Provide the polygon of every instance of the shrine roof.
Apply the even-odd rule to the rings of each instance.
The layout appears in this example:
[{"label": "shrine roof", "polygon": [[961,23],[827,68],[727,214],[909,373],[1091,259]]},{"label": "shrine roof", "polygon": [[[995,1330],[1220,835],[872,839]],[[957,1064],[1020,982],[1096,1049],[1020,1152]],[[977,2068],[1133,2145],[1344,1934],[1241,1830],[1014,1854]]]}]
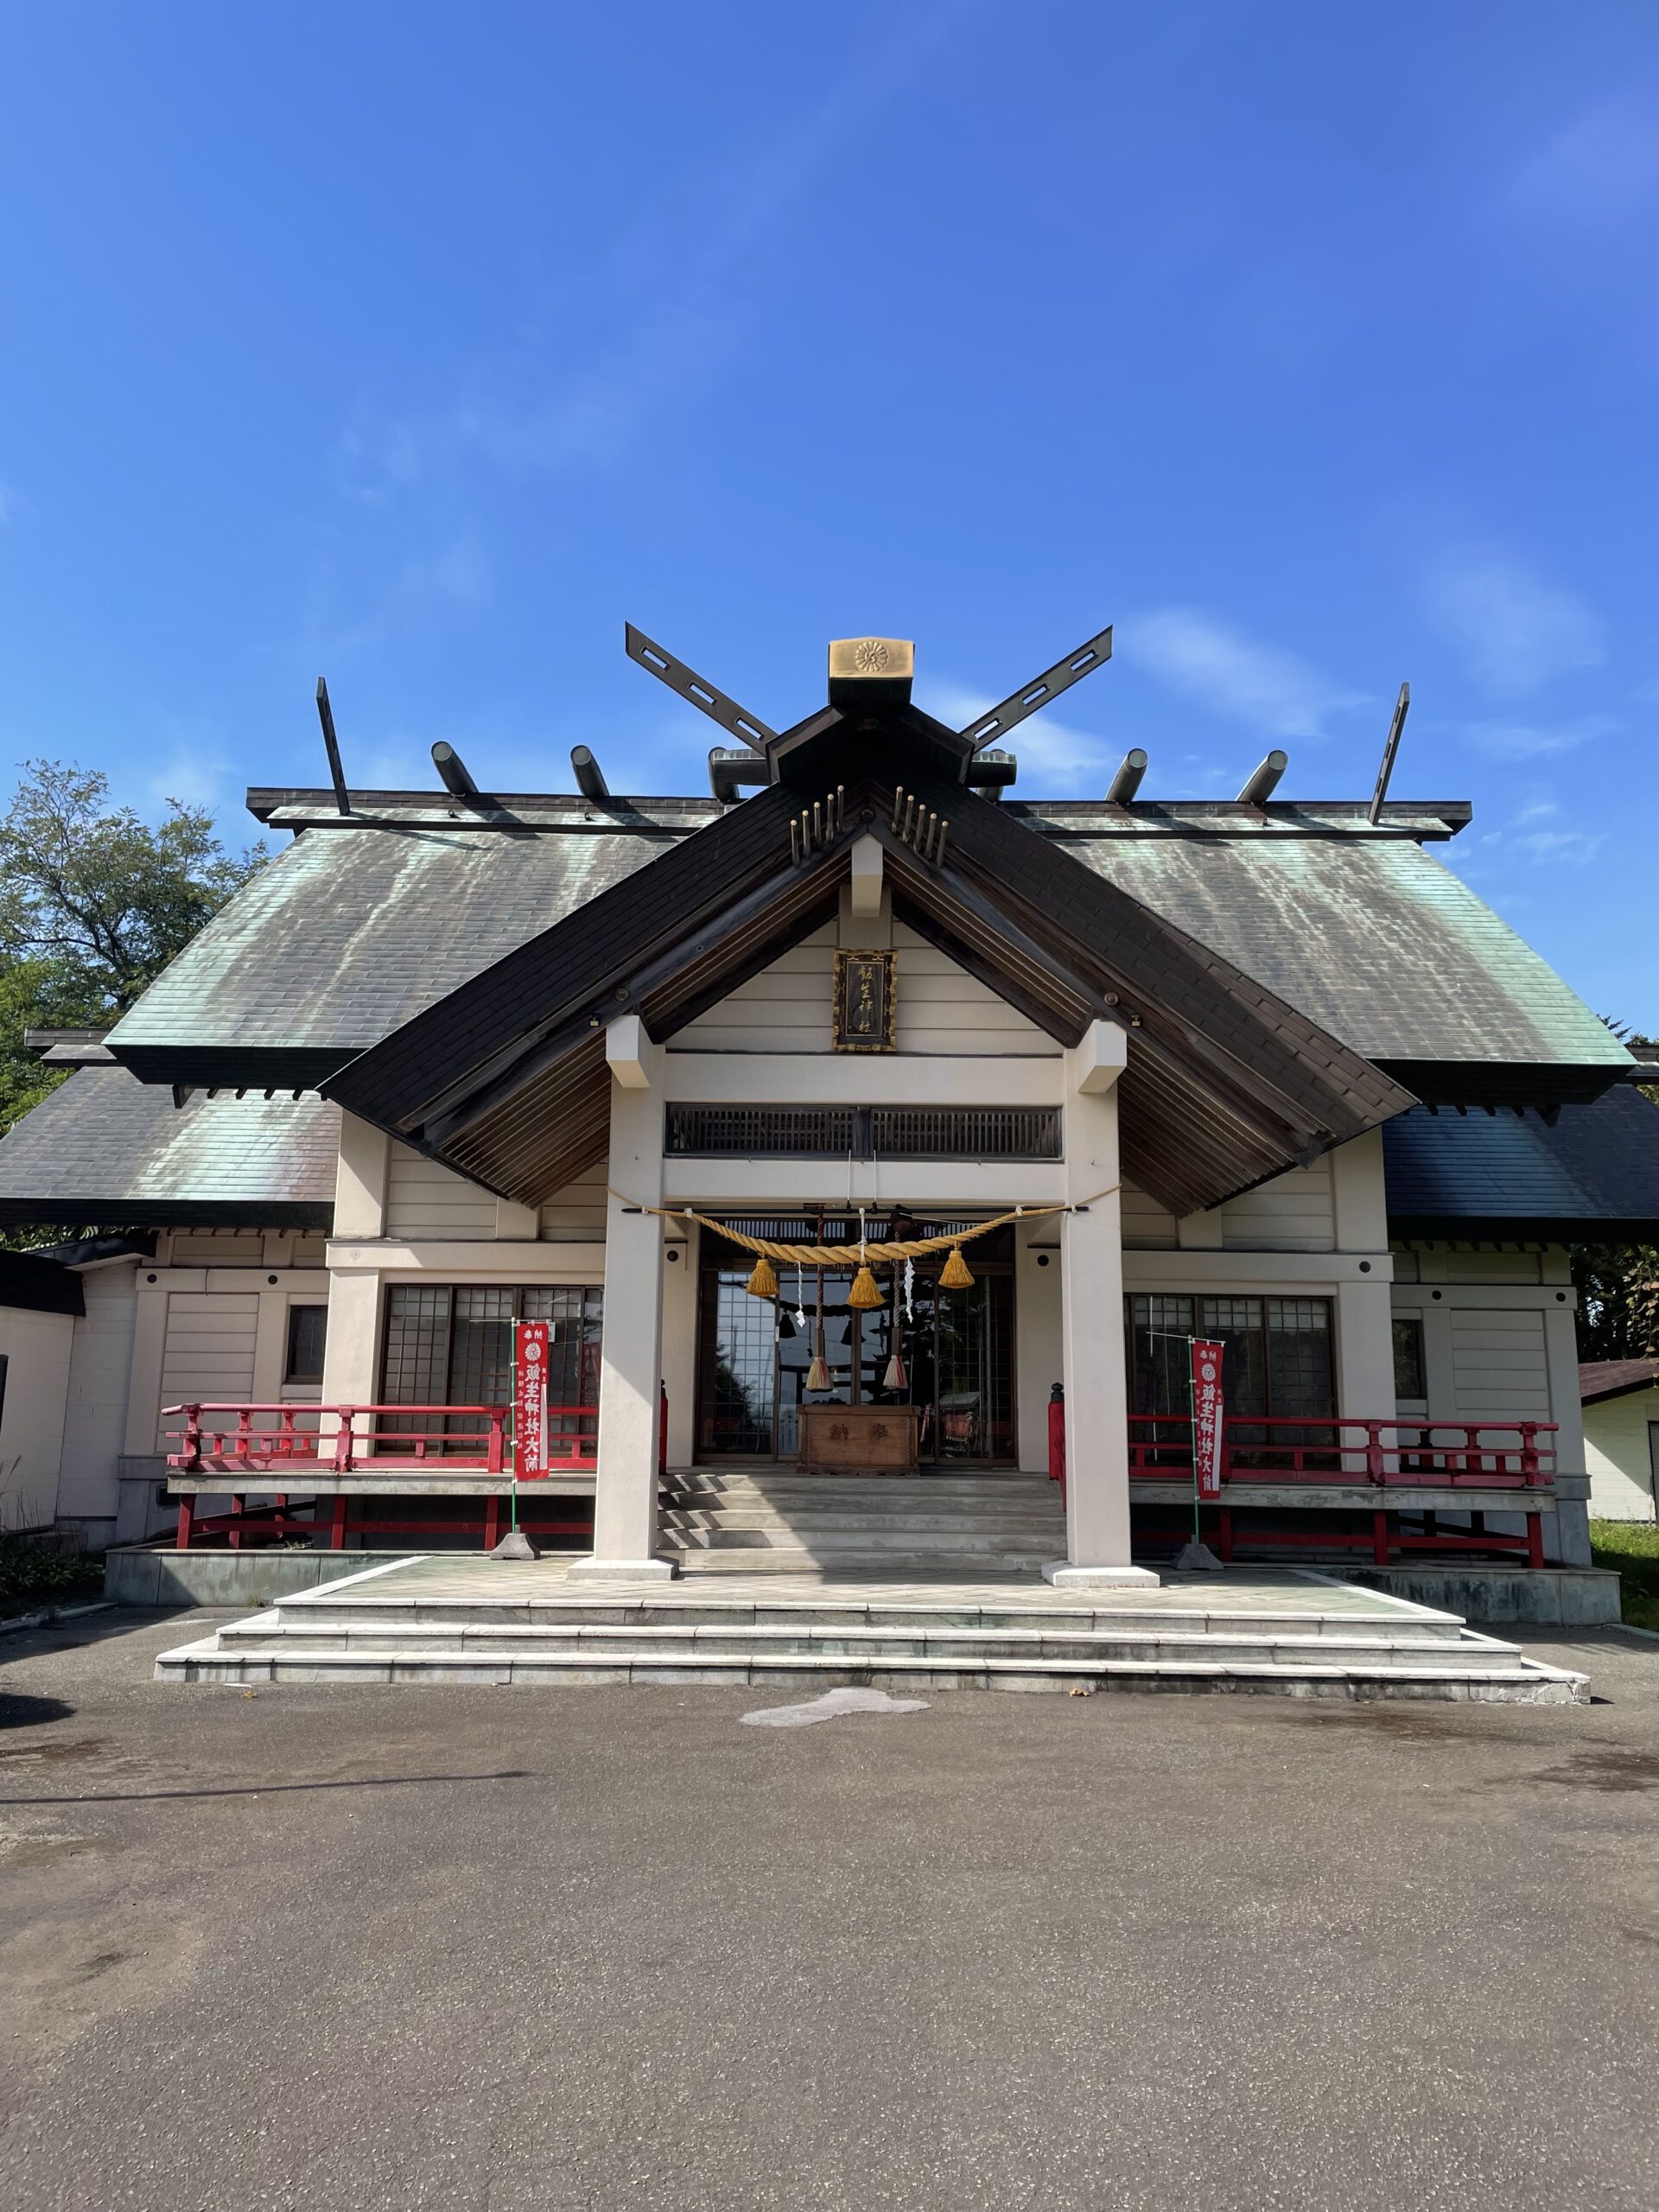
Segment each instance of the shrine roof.
[{"label": "shrine roof", "polygon": [[[318,1082],[541,932],[759,799],[627,798],[599,808],[579,795],[484,794],[464,804],[448,792],[356,791],[344,817],[329,792],[258,790],[249,799],[260,819],[300,833],[176,960],[110,1038],[120,1059],[149,1080]],[[1475,892],[1423,847],[1453,836],[1469,815],[1462,802],[1393,803],[1373,827],[1358,803],[1004,802],[995,810],[1064,850],[1366,1057],[1408,1066],[1619,1068],[1629,1056],[1569,988]]]},{"label": "shrine roof", "polygon": [[133,1228],[245,1224],[262,1227],[326,1229],[332,1224],[338,1153],[339,1108],[320,1098],[195,1093],[176,1107],[170,1087],[145,1084],[120,1065],[86,1065],[78,1069],[0,1140],[0,1225],[54,1223]]}]

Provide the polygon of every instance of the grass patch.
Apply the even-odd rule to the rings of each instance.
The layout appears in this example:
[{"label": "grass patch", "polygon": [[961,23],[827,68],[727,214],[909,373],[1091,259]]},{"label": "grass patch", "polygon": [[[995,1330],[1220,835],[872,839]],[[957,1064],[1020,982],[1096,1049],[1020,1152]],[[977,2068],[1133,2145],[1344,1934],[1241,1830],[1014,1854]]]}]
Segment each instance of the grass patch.
[{"label": "grass patch", "polygon": [[104,1568],[102,1554],[48,1549],[12,1535],[0,1535],[0,1606],[10,1611],[14,1603],[49,1602],[92,1597],[102,1592]]},{"label": "grass patch", "polygon": [[1589,1525],[1594,1565],[1618,1572],[1621,1579],[1622,1616],[1627,1624],[1659,1631],[1659,1523],[1592,1519]]}]

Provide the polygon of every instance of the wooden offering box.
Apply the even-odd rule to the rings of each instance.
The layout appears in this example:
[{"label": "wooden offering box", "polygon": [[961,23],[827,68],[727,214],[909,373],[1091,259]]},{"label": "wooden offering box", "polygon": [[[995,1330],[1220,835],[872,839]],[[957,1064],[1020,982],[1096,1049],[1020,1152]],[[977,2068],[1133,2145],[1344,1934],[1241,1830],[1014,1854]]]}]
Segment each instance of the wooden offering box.
[{"label": "wooden offering box", "polygon": [[824,1404],[800,1408],[798,1462],[802,1471],[878,1475],[913,1472],[918,1463],[918,1408],[913,1405],[858,1406]]}]

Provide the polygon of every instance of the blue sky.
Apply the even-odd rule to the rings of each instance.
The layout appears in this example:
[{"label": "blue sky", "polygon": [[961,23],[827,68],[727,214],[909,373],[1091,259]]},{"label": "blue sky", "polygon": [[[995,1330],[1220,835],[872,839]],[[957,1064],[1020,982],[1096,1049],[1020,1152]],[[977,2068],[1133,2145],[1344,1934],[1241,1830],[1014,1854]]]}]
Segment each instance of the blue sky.
[{"label": "blue sky", "polygon": [[11,748],[100,765],[145,809],[174,792],[236,810],[245,782],[324,779],[310,694],[327,672],[353,782],[429,783],[430,741],[448,738],[488,784],[569,788],[569,747],[593,744],[615,789],[700,791],[711,728],[623,658],[628,617],[776,724],[822,699],[825,640],[867,629],[916,639],[921,702],[965,717],[1111,620],[1116,661],[1020,734],[1022,791],[1096,793],[1127,745],[1151,751],[1148,796],[1230,795],[1269,744],[1290,750],[1285,796],[1367,795],[1401,677],[1414,698],[1395,795],[1472,798],[1476,823],[1446,854],[1602,1011],[1659,1032],[1653,931],[1659,658],[1653,550],[1659,499],[1659,12],[1650,5],[1081,4],[1050,0],[586,9],[510,4],[26,4],[0,10],[0,688]]}]

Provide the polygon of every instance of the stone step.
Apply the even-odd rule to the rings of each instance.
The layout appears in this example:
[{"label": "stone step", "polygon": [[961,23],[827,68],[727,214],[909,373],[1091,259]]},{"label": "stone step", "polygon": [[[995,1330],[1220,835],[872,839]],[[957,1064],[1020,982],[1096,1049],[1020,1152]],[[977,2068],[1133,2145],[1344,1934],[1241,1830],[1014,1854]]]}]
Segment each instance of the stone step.
[{"label": "stone step", "polygon": [[1035,1579],[1056,1554],[1052,1547],[987,1554],[869,1551],[853,1549],[828,1552],[779,1546],[759,1548],[745,1546],[683,1549],[667,1553],[683,1578],[696,1580],[728,1575],[799,1576],[810,1580],[861,1580],[906,1583],[964,1583],[980,1580],[989,1573]]},{"label": "stone step", "polygon": [[857,1549],[924,1556],[933,1551],[992,1558],[1004,1551],[1040,1548],[1045,1557],[1052,1557],[1057,1542],[1063,1548],[1064,1525],[987,1529],[944,1523],[916,1529],[906,1525],[832,1522],[798,1523],[782,1519],[772,1522],[701,1521],[689,1525],[677,1522],[659,1528],[659,1541],[664,1548],[698,1548],[727,1546],[765,1547],[773,1543],[817,1550]]},{"label": "stone step", "polygon": [[524,1655],[434,1650],[391,1641],[385,1649],[283,1648],[281,1643],[221,1645],[217,1637],[160,1655],[156,1678],[184,1682],[435,1683],[576,1685],[638,1683],[766,1687],[810,1694],[830,1687],[862,1686],[931,1694],[954,1688],[1057,1692],[1127,1688],[1284,1694],[1338,1699],[1401,1698],[1536,1703],[1579,1701],[1586,1695],[1585,1678],[1532,1662],[1481,1668],[1448,1651],[1414,1667],[1382,1665],[1370,1659],[1334,1662],[1300,1657],[1284,1663],[1238,1663],[1208,1658],[910,1657],[888,1663],[825,1654],[699,1653],[677,1659],[638,1643]]},{"label": "stone step", "polygon": [[702,1625],[688,1620],[653,1626],[602,1623],[450,1624],[400,1622],[340,1625],[323,1621],[275,1619],[267,1614],[224,1626],[217,1634],[220,1649],[290,1652],[419,1650],[439,1655],[506,1656],[570,1651],[650,1653],[690,1661],[703,1654],[810,1656],[890,1664],[914,1659],[1153,1660],[1198,1658],[1226,1665],[1368,1664],[1397,1669],[1457,1663],[1479,1671],[1513,1667],[1522,1656],[1517,1648],[1497,1639],[1466,1636],[1444,1645],[1363,1632],[1345,1636],[1160,1630],[1065,1631],[1041,1625],[1013,1628],[916,1627],[860,1624],[814,1627],[799,1624]]},{"label": "stone step", "polygon": [[322,1625],[342,1638],[358,1628],[403,1627],[461,1631],[491,1626],[730,1629],[783,1628],[801,1635],[868,1626],[895,1633],[963,1628],[982,1631],[1038,1629],[1060,1635],[1214,1635],[1241,1638],[1382,1635],[1397,1643],[1457,1645],[1465,1633],[1456,1614],[1393,1608],[1376,1613],[1230,1605],[1218,1590],[1212,1605],[1173,1605],[1153,1597],[1127,1604],[1001,1603],[953,1589],[932,1595],[849,1597],[779,1590],[775,1596],[721,1595],[680,1582],[658,1594],[568,1594],[506,1601],[486,1598],[401,1599],[372,1595],[373,1587],[320,1590],[281,1599],[271,1610],[226,1625],[224,1634],[241,1634],[261,1620],[305,1627]]},{"label": "stone step", "polygon": [[879,1510],[887,1501],[920,1502],[932,1507],[990,1507],[1046,1499],[1058,1503],[1058,1486],[1044,1478],[1018,1478],[998,1482],[972,1483],[901,1478],[837,1481],[792,1477],[764,1482],[747,1478],[715,1483],[676,1483],[671,1478],[661,1487],[664,1498],[678,1503],[782,1502]]},{"label": "stone step", "polygon": [[942,1504],[937,1497],[882,1497],[875,1502],[820,1497],[668,1497],[661,1507],[663,1520],[695,1520],[704,1516],[733,1522],[770,1516],[770,1520],[845,1522],[861,1526],[867,1522],[918,1522],[944,1528],[999,1529],[1008,1522],[1065,1522],[1058,1497],[1011,1497],[996,1504]]}]

